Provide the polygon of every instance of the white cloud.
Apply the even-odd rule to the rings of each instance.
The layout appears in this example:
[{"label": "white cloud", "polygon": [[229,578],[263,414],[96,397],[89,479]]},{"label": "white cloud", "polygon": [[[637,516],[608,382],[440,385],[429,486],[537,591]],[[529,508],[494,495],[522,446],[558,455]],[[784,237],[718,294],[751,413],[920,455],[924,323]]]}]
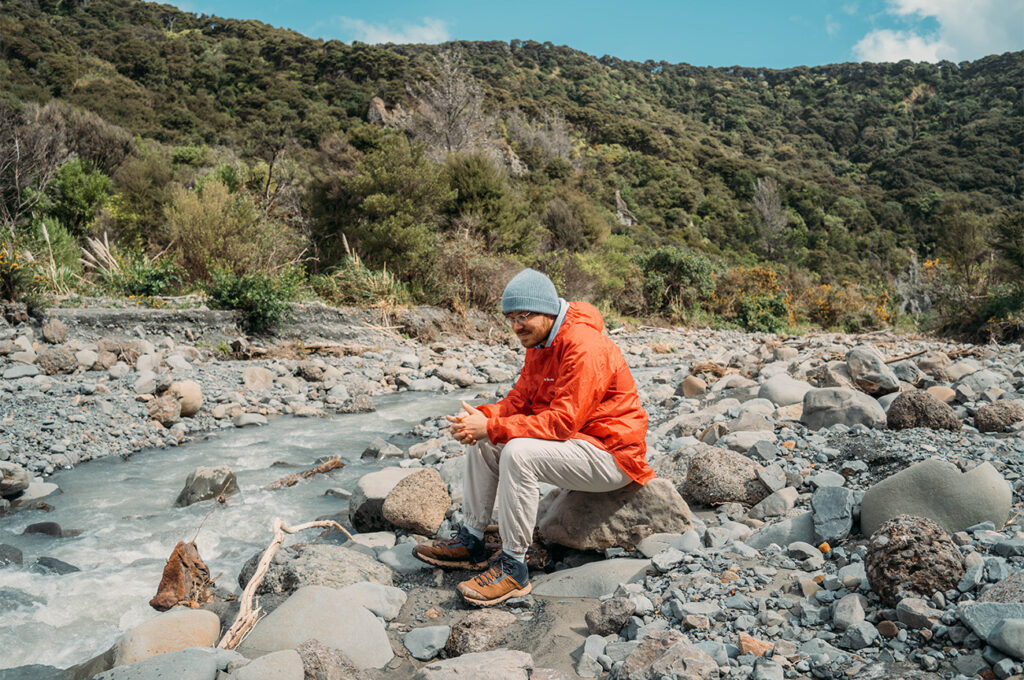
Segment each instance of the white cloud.
[{"label": "white cloud", "polygon": [[[864,61],[898,61],[902,59],[933,62],[943,59],[954,61],[976,59],[987,55],[1022,49],[1024,45],[1024,2],[1016,0],[890,0],[886,12],[911,25],[907,30],[876,29],[863,37],[853,48],[854,57]],[[928,33],[915,24],[931,19],[938,25],[935,31]]]},{"label": "white cloud", "polygon": [[833,37],[840,31],[841,27],[840,23],[833,19],[832,15],[826,15],[825,28],[826,32],[829,37]]},{"label": "white cloud", "polygon": [[404,23],[399,25],[373,24],[360,19],[341,16],[337,17],[336,21],[351,39],[370,44],[389,43],[401,44],[414,43],[440,43],[448,41],[450,37],[448,27],[443,20],[427,17],[417,24]]}]

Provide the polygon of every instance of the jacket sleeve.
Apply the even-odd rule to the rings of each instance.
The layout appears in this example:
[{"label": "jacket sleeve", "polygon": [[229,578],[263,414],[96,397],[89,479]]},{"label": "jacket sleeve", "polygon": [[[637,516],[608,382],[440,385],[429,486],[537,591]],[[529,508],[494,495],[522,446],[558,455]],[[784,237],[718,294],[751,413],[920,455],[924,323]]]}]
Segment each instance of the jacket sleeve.
[{"label": "jacket sleeve", "polygon": [[559,369],[553,388],[553,397],[548,408],[537,414],[525,415],[518,413],[490,413],[487,425],[488,436],[493,443],[504,443],[513,438],[524,437],[562,441],[570,439],[581,430],[590,418],[611,384],[613,373],[610,369],[607,352],[597,344],[574,342],[568,342],[559,361]]},{"label": "jacket sleeve", "polygon": [[478,408],[486,414],[490,418],[496,416],[505,416],[523,412],[527,400],[523,392],[525,381],[526,366],[524,365],[519,378],[505,397],[496,403],[479,406]]}]

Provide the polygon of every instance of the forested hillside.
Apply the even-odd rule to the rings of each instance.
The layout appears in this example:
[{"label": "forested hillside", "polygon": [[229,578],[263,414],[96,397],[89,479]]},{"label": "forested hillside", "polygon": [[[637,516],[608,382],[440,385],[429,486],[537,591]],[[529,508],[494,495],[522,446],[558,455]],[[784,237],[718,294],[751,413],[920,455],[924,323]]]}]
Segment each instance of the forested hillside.
[{"label": "forested hillside", "polygon": [[[959,64],[847,64],[778,70],[628,62],[531,41],[453,43],[441,46],[375,46],[316,40],[260,23],[189,14],[168,6],[125,0],[10,2],[0,12],[0,169],[7,250],[0,269],[27,251],[37,264],[37,287],[68,291],[94,285],[147,295],[205,287],[232,305],[242,278],[268,279],[268,298],[305,289],[335,302],[430,301],[458,307],[491,304],[507,273],[524,264],[543,268],[567,291],[622,314],[666,316],[770,330],[804,322],[860,328],[892,322],[898,310],[917,312],[942,302],[945,323],[1019,325],[1024,251],[1021,199],[1024,182],[1024,54],[1010,53]],[[82,246],[97,265],[84,273],[78,263]],[[108,233],[106,247],[87,240]]]}]

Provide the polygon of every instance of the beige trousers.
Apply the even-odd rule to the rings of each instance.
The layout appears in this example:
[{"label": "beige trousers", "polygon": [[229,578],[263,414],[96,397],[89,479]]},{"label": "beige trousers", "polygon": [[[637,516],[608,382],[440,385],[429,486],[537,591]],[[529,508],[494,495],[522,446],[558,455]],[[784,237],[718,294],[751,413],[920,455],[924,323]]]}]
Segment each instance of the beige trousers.
[{"label": "beige trousers", "polygon": [[490,522],[496,499],[498,504],[498,523],[504,548],[512,552],[525,553],[532,541],[539,501],[539,483],[544,482],[564,489],[591,492],[608,492],[629,484],[632,480],[616,463],[611,454],[584,440],[553,441],[529,438],[515,438],[503,445],[496,445],[484,439],[467,450],[467,464],[463,495],[463,510],[469,527],[483,531]]}]

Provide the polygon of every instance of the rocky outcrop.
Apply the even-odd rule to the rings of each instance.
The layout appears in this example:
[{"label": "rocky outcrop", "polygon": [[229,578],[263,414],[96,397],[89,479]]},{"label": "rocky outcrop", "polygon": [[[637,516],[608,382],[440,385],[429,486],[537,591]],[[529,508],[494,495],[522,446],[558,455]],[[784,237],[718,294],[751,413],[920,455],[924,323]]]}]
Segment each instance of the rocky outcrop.
[{"label": "rocky outcrop", "polygon": [[893,607],[905,596],[928,598],[934,593],[955,589],[964,572],[963,558],[947,532],[934,521],[920,517],[901,515],[884,523],[872,534],[864,561],[868,580],[872,589],[886,605]]},{"label": "rocky outcrop", "polygon": [[689,507],[670,482],[662,479],[654,479],[643,486],[633,483],[621,489],[605,493],[590,493],[555,489],[542,499],[538,512],[538,530],[547,540],[569,547],[584,550],[602,550],[612,547],[634,548],[639,541],[654,533],[682,533],[692,528]]}]

